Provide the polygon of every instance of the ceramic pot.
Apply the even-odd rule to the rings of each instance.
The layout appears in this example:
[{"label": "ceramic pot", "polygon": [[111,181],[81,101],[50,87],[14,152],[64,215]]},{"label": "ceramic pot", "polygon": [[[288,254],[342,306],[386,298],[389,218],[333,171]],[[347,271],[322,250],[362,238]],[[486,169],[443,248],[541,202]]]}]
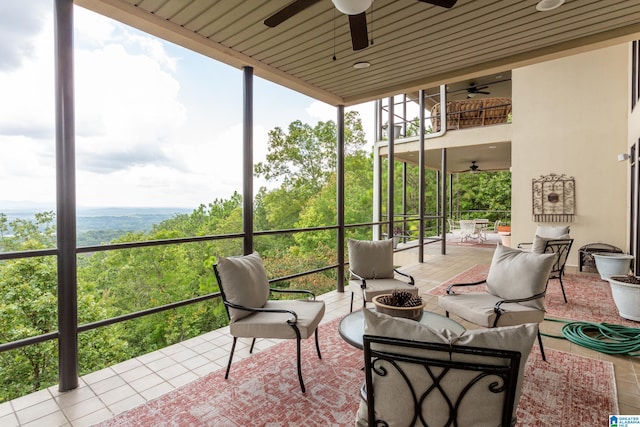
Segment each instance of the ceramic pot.
[{"label": "ceramic pot", "polygon": [[414,320],[420,320],[426,303],[425,301],[419,306],[408,307],[404,307],[392,306],[381,303],[378,299],[389,296],[391,294],[384,294],[373,297],[372,301],[378,312],[389,315],[395,317],[407,318]]},{"label": "ceramic pot", "polygon": [[606,280],[611,276],[617,275],[618,276],[627,275],[630,268],[630,263],[635,258],[631,255],[619,253],[606,253],[602,252],[600,253],[594,253],[593,256],[595,260],[596,267],[602,279]]},{"label": "ceramic pot", "polygon": [[610,284],[613,298],[617,308],[621,317],[635,321],[640,321],[640,285],[627,283],[615,279],[621,279],[624,277],[616,276],[612,276],[607,279]]},{"label": "ceramic pot", "polygon": [[505,232],[499,231],[498,233],[500,236],[502,245],[504,246],[511,247],[511,233],[509,232]]}]

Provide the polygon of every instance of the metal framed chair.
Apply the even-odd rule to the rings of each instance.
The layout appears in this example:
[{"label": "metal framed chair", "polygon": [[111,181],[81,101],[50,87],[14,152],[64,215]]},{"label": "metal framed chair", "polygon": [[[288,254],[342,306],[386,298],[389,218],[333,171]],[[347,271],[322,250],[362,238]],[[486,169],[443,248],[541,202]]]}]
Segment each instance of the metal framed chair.
[{"label": "metal framed chair", "polygon": [[366,406],[366,425],[363,411],[359,411],[356,426],[401,425],[440,425],[453,426],[484,425],[509,426],[514,424],[514,414],[517,403],[518,380],[521,357],[520,351],[504,350],[406,340],[398,338],[364,335],[365,383],[360,392]]},{"label": "metal framed chair", "polygon": [[[453,284],[447,288],[447,294],[438,298],[438,305],[445,310],[447,317],[452,313],[472,323],[486,327],[509,326],[530,323],[542,323],[545,315],[544,302],[548,281],[552,267],[558,256],[552,253],[541,254],[512,249],[502,245],[497,245],[487,278],[478,282]],[[458,288],[486,284],[486,291],[457,293]],[[541,336],[538,330],[538,340],[542,357],[546,360]]]},{"label": "metal framed chair", "polygon": [[[325,312],[325,301],[316,301],[314,293],[304,290],[294,290],[270,288],[265,269],[258,253],[237,257],[220,257],[214,269],[224,305],[230,320],[229,326],[233,341],[225,376],[228,379],[230,369],[238,337],[252,338],[250,352],[252,354],[256,338],[296,339],[297,351],[297,369],[301,392],[306,391],[302,376],[301,363],[301,340],[315,334],[315,342],[318,358],[321,358],[318,336],[318,326]],[[306,297],[306,299],[269,300],[269,296],[275,292],[283,294],[292,294]]]},{"label": "metal framed chair", "polygon": [[546,240],[543,253],[551,253],[555,254],[555,260],[550,273],[549,280],[556,279],[559,281],[565,304],[568,302],[562,280],[562,277],[565,273],[565,266],[573,243],[573,239],[556,239],[552,240]]},{"label": "metal framed chair", "polygon": [[[353,309],[354,296],[357,292],[362,295],[363,307],[377,295],[389,293],[396,289],[405,290],[417,296],[418,291],[413,277],[394,268],[393,263],[393,244],[392,240],[368,241],[348,239],[349,269],[350,274],[349,287],[351,294],[350,313]],[[403,278],[403,280],[397,279],[396,275]]]}]

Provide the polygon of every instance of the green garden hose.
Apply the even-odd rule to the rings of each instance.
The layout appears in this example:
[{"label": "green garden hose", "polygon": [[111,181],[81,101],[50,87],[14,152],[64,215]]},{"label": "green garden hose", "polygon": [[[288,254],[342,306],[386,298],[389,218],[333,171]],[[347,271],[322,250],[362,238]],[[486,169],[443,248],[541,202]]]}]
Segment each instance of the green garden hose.
[{"label": "green garden hose", "polygon": [[583,347],[603,353],[610,354],[634,356],[640,356],[640,328],[634,328],[620,325],[604,323],[582,322],[583,321],[570,322],[554,319],[545,319],[545,320],[565,323],[561,330],[563,336],[558,336],[541,333],[542,335],[554,338],[566,339]]}]

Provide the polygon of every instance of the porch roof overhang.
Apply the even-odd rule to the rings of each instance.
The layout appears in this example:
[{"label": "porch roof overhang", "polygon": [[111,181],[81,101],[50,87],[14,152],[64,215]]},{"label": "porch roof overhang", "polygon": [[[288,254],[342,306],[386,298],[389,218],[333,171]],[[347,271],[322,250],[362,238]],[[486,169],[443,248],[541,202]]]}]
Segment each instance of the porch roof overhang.
[{"label": "porch roof overhang", "polygon": [[[356,52],[352,50],[347,17],[336,11],[331,0],[321,0],[274,28],[267,27],[262,21],[288,4],[293,0],[74,0],[76,4],[235,67],[252,66],[256,75],[332,105],[350,105],[454,82],[633,40],[640,38],[640,3],[636,0],[601,1],[597,0],[568,0],[560,8],[547,12],[537,12],[535,0],[459,0],[451,10],[412,0],[374,0],[372,14],[367,17],[373,45]],[[352,64],[364,61],[371,63],[369,68],[355,69]]]}]

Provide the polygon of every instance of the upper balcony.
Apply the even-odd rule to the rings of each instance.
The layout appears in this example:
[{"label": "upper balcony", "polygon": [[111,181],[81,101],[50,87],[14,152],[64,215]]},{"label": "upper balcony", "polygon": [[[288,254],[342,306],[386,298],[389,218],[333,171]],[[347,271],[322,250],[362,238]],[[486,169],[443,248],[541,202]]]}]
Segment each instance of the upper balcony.
[{"label": "upper balcony", "polygon": [[[445,85],[444,90],[438,88],[425,89],[423,103],[425,111],[425,167],[435,170],[441,169],[440,149],[447,149],[447,173],[467,172],[473,161],[484,171],[507,170],[511,167],[512,114],[511,71],[505,71],[471,80],[465,80]],[[420,94],[416,92],[393,98],[394,157],[399,161],[418,165],[418,118],[420,111]],[[378,102],[377,116],[378,120],[377,146],[379,156],[388,157],[388,148],[390,100]],[[446,127],[442,127],[442,102],[443,98],[445,103]]]}]

